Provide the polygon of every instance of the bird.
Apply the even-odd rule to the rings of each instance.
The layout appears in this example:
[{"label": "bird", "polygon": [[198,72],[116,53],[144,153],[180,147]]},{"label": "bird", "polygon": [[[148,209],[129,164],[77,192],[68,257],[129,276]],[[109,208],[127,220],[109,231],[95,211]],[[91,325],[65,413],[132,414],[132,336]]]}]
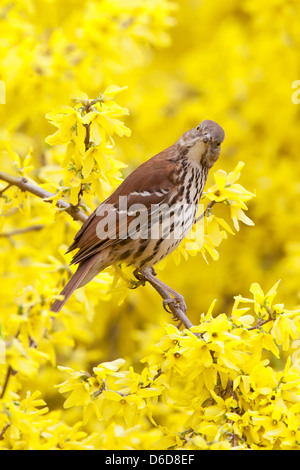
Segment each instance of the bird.
[{"label": "bird", "polygon": [[177,302],[185,312],[186,306],[182,296],[155,277],[154,266],[177,248],[194,224],[200,199],[206,182],[209,170],[219,158],[221,145],[226,137],[223,128],[216,122],[206,119],[197,126],[187,131],[172,145],[146,161],[129,174],[114,192],[94,210],[76,234],[73,242],[66,253],[78,249],[71,262],[78,265],[77,271],[71,277],[49,310],[58,313],[75,290],[85,285],[108,266],[123,263],[135,267],[134,275],[139,279],[146,278],[165,288],[172,297],[168,302]]}]

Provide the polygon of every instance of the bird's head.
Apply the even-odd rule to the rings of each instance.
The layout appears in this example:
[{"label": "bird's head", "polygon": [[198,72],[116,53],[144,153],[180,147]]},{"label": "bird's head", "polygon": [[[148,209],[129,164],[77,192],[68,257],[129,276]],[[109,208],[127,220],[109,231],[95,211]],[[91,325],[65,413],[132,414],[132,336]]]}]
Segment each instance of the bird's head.
[{"label": "bird's head", "polygon": [[184,133],[178,142],[182,148],[187,150],[186,154],[188,159],[195,161],[204,166],[211,168],[218,158],[220,154],[221,145],[225,137],[224,131],[220,125],[213,121],[209,120],[204,120],[196,127]]}]

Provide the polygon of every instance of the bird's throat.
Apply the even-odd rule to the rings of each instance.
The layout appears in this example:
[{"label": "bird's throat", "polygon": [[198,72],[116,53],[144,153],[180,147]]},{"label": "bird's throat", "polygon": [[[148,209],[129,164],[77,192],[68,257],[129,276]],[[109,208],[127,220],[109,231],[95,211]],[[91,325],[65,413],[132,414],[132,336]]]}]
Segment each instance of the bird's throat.
[{"label": "bird's throat", "polygon": [[207,152],[207,146],[204,142],[200,141],[199,141],[190,148],[187,154],[187,159],[191,162],[193,162],[200,165],[203,158]]}]

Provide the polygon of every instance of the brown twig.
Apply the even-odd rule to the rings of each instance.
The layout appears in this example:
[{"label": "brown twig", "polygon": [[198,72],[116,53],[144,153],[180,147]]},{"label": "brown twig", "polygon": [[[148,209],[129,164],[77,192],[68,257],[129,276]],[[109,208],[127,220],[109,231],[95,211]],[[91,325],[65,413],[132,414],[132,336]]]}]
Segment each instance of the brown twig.
[{"label": "brown twig", "polygon": [[[3,172],[0,172],[0,180],[5,181],[11,185],[19,187],[22,191],[26,191],[40,198],[46,202],[51,203],[55,195],[41,188],[37,185],[30,182],[24,177],[17,177],[7,174]],[[89,217],[79,210],[78,206],[74,206],[61,199],[56,202],[57,207],[64,210],[75,220],[83,222]]]},{"label": "brown twig", "polygon": [[10,231],[12,232],[8,232],[0,233],[0,237],[9,237],[22,234],[25,233],[34,231],[38,231],[42,230],[45,226],[40,224],[41,225],[35,225],[21,229]]},{"label": "brown twig", "polygon": [[264,320],[262,319],[258,319],[257,323],[253,326],[248,328],[248,331],[255,330],[253,329],[258,329],[265,324],[273,320],[274,320],[274,314],[269,306],[265,306],[265,308],[268,314],[268,318]]},{"label": "brown twig", "polygon": [[1,393],[0,398],[1,400],[4,397],[8,384],[10,377],[13,371],[14,370],[10,367],[12,366],[8,366],[6,373],[5,379],[4,382]]},{"label": "brown twig", "polygon": [[86,152],[89,148],[91,143],[90,140],[90,123],[86,124],[84,124],[84,126],[86,129],[86,134],[84,142],[85,146],[85,150]]},{"label": "brown twig", "polygon": [[1,431],[0,434],[0,440],[3,440],[4,436],[4,435],[6,431],[10,426],[11,425],[9,422],[8,425],[7,423]]},{"label": "brown twig", "polygon": [[[91,123],[87,123],[89,124],[84,124],[84,126],[86,130],[86,134],[84,142],[85,148],[85,153],[89,149],[91,144],[90,137],[90,127]],[[81,183],[80,190],[78,194],[77,204],[74,207],[79,209],[80,204],[84,189],[84,184]],[[86,109],[88,109],[87,106]]]},{"label": "brown twig", "polygon": [[271,321],[271,319],[269,318],[265,320],[261,320],[261,319],[257,321],[256,325],[253,326],[246,329],[249,331],[257,329],[258,329],[262,328],[260,327],[267,323]]},{"label": "brown twig", "polygon": [[208,213],[209,212],[210,212],[212,207],[216,204],[216,201],[211,201],[207,206],[204,212],[198,217],[196,219],[194,223],[196,224],[198,221],[205,217]]},{"label": "brown twig", "polygon": [[[7,388],[8,386],[9,380],[12,375],[16,375],[17,372],[9,365],[8,366],[4,382],[1,393],[0,398],[1,399],[3,399]],[[19,338],[18,337],[20,333],[20,329],[19,328],[16,334],[15,333],[15,338]]]}]

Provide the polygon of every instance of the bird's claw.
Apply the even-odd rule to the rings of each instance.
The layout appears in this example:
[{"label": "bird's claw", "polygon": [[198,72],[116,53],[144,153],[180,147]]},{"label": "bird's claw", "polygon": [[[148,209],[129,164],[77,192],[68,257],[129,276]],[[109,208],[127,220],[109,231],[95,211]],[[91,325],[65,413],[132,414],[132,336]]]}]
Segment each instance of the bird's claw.
[{"label": "bird's claw", "polygon": [[172,311],[170,310],[169,306],[170,304],[174,304],[175,306],[180,308],[184,313],[186,313],[187,307],[185,303],[183,298],[179,297],[181,298],[172,298],[164,299],[163,302],[163,306],[166,311],[172,315],[172,319],[175,321],[179,321],[179,319],[177,315]]},{"label": "bird's claw", "polygon": [[144,285],[141,280],[135,280],[137,281],[130,279],[130,289],[137,289],[140,285]]},{"label": "bird's claw", "polygon": [[140,285],[145,286],[146,280],[143,274],[141,273],[137,270],[136,269],[133,273],[136,278],[138,281],[139,282],[132,281],[133,286],[132,288],[134,289],[140,286]]},{"label": "bird's claw", "polygon": [[163,302],[163,307],[168,313],[173,314],[173,312],[169,309],[169,305],[172,303],[174,303],[174,299],[164,299]]}]

